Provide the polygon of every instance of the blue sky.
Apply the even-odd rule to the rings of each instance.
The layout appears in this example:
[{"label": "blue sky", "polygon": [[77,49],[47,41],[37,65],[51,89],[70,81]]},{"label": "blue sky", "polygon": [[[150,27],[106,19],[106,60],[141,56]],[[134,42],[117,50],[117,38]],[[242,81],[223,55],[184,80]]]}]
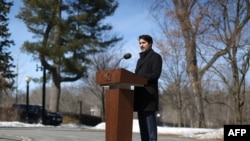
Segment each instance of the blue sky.
[{"label": "blue sky", "polygon": [[[118,53],[117,55],[124,56],[122,55],[128,52],[132,53],[132,57],[129,61],[133,64],[138,57],[138,54],[140,51],[138,44],[138,40],[137,39],[140,34],[153,34],[155,26],[149,14],[148,8],[144,0],[118,0],[119,4],[118,8],[113,16],[107,18],[106,21],[113,26],[113,31],[119,35],[123,36],[122,46],[121,50],[121,54]],[[17,83],[18,89],[24,89],[25,91],[26,84],[25,80],[24,80],[26,76],[35,77],[42,77],[42,71],[36,71],[36,64],[40,65],[40,62],[36,62],[33,60],[31,55],[28,55],[20,51],[20,48],[24,41],[28,40],[32,40],[32,34],[28,32],[26,27],[24,23],[20,20],[15,18],[15,16],[19,11],[21,4],[22,0],[15,0],[14,5],[11,9],[9,16],[10,20],[9,21],[9,27],[11,35],[11,39],[15,41],[15,46],[11,48],[12,55],[15,61],[14,62],[17,66],[18,77],[16,81]],[[36,85],[31,82],[30,85]],[[130,71],[133,71],[133,67],[132,67]]]}]

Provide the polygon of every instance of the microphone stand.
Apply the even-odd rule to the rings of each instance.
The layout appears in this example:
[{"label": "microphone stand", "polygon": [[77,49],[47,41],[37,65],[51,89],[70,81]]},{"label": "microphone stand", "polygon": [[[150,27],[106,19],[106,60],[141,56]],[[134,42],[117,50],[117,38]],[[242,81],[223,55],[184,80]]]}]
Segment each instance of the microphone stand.
[{"label": "microphone stand", "polygon": [[122,59],[118,59],[120,60],[115,64],[113,68],[117,68],[123,58],[120,58]]},{"label": "microphone stand", "polygon": [[119,60],[115,65],[113,68],[116,68],[120,63],[122,59],[127,59],[131,58],[131,54],[129,53],[125,53],[127,54],[124,54],[123,58],[119,59]]}]

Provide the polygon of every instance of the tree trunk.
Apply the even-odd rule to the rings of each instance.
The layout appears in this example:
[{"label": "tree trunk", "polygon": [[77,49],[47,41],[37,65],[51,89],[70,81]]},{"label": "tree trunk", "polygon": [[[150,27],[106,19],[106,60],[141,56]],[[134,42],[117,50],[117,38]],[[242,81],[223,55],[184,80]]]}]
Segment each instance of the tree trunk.
[{"label": "tree trunk", "polygon": [[[235,111],[236,123],[234,124],[242,124],[242,114],[243,106],[241,96],[242,92],[241,90],[241,86],[239,82],[240,77],[238,73],[238,68],[236,62],[237,61],[232,61],[233,77],[234,81],[233,90],[233,94],[235,102]],[[233,59],[236,60],[236,59],[237,58]]]},{"label": "tree trunk", "polygon": [[51,89],[50,100],[50,105],[49,103],[50,107],[50,110],[53,112],[59,112],[60,98],[61,89],[60,85],[60,81],[58,80],[54,80],[55,78],[53,77],[52,85]]},{"label": "tree trunk", "polygon": [[187,67],[187,71],[190,81],[190,83],[194,99],[196,105],[196,109],[198,114],[198,127],[204,128],[205,126],[206,128],[205,121],[204,109],[203,104],[202,97],[201,82],[199,76],[197,64],[196,59],[196,47],[195,43],[189,40],[188,42],[189,42],[186,47],[186,55]]},{"label": "tree trunk", "polygon": [[[52,71],[52,87],[50,103],[50,110],[52,110],[54,112],[58,112],[59,110],[59,104],[60,96],[61,86],[60,88],[61,80],[60,69],[61,59],[59,56],[54,63],[54,65],[52,65],[56,68]],[[60,40],[61,30],[60,25],[61,24],[57,23],[54,28],[54,39],[55,45],[54,43],[54,48],[58,48],[59,51],[61,47],[61,38]],[[55,21],[60,21],[61,19],[61,0],[56,0],[55,4],[57,4],[57,8],[55,10],[56,14],[55,15]]]},{"label": "tree trunk", "polygon": [[[190,17],[191,9],[193,8],[188,8],[187,4],[191,7],[195,4],[191,2],[183,3],[179,1],[176,1],[172,0],[175,5],[175,12],[180,25],[184,40],[185,43],[186,55],[187,71],[189,79],[190,79],[190,83],[194,99],[196,105],[194,105],[198,114],[198,127],[202,127],[202,128],[206,127],[205,122],[205,117],[204,112],[202,99],[201,84],[198,67],[197,64],[197,58],[196,53],[197,55],[196,48],[197,50],[196,41],[196,33],[191,23]],[[194,27],[194,28],[198,28],[199,27]]]}]

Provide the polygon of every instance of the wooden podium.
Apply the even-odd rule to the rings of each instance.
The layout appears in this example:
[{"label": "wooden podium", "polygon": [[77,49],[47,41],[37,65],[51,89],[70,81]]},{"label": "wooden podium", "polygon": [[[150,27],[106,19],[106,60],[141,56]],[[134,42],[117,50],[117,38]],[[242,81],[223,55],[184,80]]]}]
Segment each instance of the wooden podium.
[{"label": "wooden podium", "polygon": [[106,125],[106,141],[132,141],[132,133],[133,111],[133,103],[134,101],[133,90],[130,89],[131,86],[142,86],[142,87],[147,83],[147,79],[143,77],[137,75],[131,72],[121,68],[119,69],[114,69],[110,70],[98,71],[96,74],[96,83],[100,85],[101,86],[109,86],[110,89],[106,90],[105,95],[105,107],[106,111],[105,115]]}]

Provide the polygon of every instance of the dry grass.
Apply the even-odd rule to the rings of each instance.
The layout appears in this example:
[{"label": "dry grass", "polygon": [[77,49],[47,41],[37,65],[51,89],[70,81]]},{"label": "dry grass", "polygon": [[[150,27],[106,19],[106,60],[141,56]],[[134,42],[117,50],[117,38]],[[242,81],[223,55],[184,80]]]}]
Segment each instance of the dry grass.
[{"label": "dry grass", "polygon": [[79,123],[79,119],[73,116],[65,115],[63,115],[63,120],[62,124],[75,123]]},{"label": "dry grass", "polygon": [[18,121],[20,118],[18,115],[17,111],[14,110],[9,108],[5,108],[7,109],[0,109],[0,121]]}]

